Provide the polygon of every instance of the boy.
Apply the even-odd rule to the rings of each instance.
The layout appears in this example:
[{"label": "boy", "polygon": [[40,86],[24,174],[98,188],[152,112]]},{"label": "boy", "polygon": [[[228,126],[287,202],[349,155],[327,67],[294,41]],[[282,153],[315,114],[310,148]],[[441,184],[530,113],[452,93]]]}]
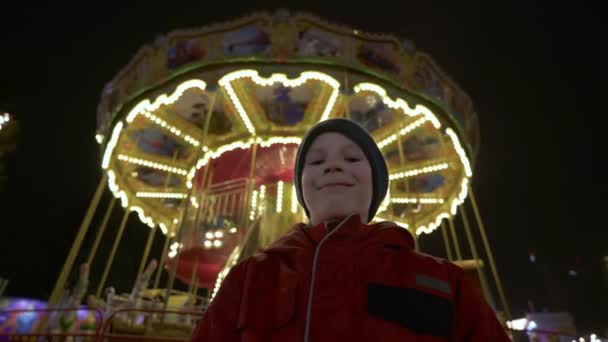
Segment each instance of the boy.
[{"label": "boy", "polygon": [[266,250],[241,262],[232,269],[201,321],[192,342],[273,341],[510,341],[486,301],[465,280],[461,269],[447,261],[415,252],[413,237],[404,229],[391,222],[369,224],[386,194],[388,186],[388,170],[382,155],[371,136],[355,122],[344,119],[330,119],[317,124],[308,131],[298,149],[294,180],[299,201],[310,220],[310,224],[299,223]]}]

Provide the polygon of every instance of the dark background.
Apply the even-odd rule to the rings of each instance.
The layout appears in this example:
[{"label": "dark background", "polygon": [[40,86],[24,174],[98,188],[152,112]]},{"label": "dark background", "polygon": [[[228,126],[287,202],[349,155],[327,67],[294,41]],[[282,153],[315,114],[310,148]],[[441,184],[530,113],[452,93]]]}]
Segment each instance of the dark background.
[{"label": "dark background", "polygon": [[[599,9],[554,2],[549,4],[438,2],[369,2],[336,4],[303,2],[287,6],[281,3],[242,3],[224,1],[181,3],[177,1],[164,3],[134,2],[130,5],[85,1],[74,7],[55,3],[47,8],[28,3],[14,3],[15,8],[3,8],[0,50],[0,104],[14,112],[20,126],[18,149],[8,160],[9,181],[0,194],[0,276],[11,279],[6,295],[48,298],[100,177],[100,151],[94,139],[96,108],[103,86],[124,66],[142,45],[152,43],[155,37],[175,29],[197,27],[237,18],[252,11],[282,8],[312,12],[330,21],[373,33],[392,33],[414,41],[418,49],[427,52],[472,97],[480,119],[482,140],[474,185],[514,317],[524,316],[531,300],[537,310],[571,311],[581,331],[603,332],[608,326],[608,289],[601,258],[608,254],[604,136],[606,107],[603,52],[604,44]],[[148,230],[133,214],[121,245],[134,247],[120,249],[108,284],[115,284],[120,292],[130,290]],[[92,284],[98,276],[111,243],[103,242],[93,270]],[[110,232],[118,226],[122,213],[118,210],[112,218]],[[163,239],[157,235],[153,253],[159,254]],[[537,256],[534,265],[529,260],[530,250]],[[91,243],[89,237],[83,247],[86,252]],[[110,197],[105,193],[101,209]],[[569,276],[569,270],[576,270],[578,276]]]}]

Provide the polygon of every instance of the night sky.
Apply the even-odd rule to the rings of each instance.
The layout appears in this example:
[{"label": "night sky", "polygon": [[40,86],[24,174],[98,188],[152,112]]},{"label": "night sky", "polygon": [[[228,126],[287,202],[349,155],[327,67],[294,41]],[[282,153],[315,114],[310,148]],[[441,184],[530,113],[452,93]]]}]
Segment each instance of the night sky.
[{"label": "night sky", "polygon": [[[352,2],[330,8],[303,1],[288,9],[309,11],[332,22],[375,33],[392,33],[414,41],[418,49],[427,52],[471,96],[480,120],[482,140],[474,185],[514,317],[524,316],[531,300],[536,310],[571,311],[581,331],[603,332],[608,326],[608,276],[602,273],[602,257],[608,254],[608,216],[606,208],[605,133],[606,97],[599,92],[607,87],[600,74],[607,63],[600,58],[601,36],[595,8],[576,9],[552,3],[548,5],[478,3],[469,5],[422,1],[423,6],[402,0],[397,7],[373,1],[356,5]],[[11,280],[5,295],[48,298],[101,175],[100,149],[95,141],[96,109],[102,88],[144,44],[152,43],[155,37],[175,29],[198,27],[239,17],[256,10],[276,10],[281,4],[260,3],[244,5],[225,1],[167,2],[164,8],[144,1],[130,7],[98,1],[72,7],[55,4],[47,8],[22,3],[4,13],[0,54],[0,104],[12,110],[21,125],[17,150],[8,163],[9,182],[0,193],[0,276]],[[136,246],[119,250],[116,266],[108,281],[122,291],[130,290],[148,230],[133,214],[121,246]],[[118,226],[122,213],[116,210],[109,233]],[[92,270],[100,274],[104,257],[99,257]],[[153,253],[159,254],[163,242],[157,235]],[[109,253],[109,242],[102,243],[100,254]],[[536,263],[531,265],[528,252],[535,251]],[[103,196],[102,209],[109,200],[108,192]],[[569,275],[569,270],[577,270],[575,277]],[[88,237],[84,250],[92,243]]]}]

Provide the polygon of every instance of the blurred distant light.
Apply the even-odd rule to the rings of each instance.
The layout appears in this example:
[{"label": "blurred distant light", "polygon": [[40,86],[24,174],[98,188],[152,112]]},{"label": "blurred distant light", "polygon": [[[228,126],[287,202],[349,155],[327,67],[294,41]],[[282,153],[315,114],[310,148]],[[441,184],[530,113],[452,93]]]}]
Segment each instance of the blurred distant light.
[{"label": "blurred distant light", "polygon": [[530,252],[529,255],[530,261],[531,263],[535,263],[536,261],[535,253],[534,252]]},{"label": "blurred distant light", "polygon": [[527,324],[528,324],[528,320],[525,318],[522,318],[513,320],[507,322],[507,326],[512,329],[515,330],[524,330]]},{"label": "blurred distant light", "polygon": [[531,321],[528,323],[527,330],[529,331],[533,330],[537,328],[537,324],[533,321]]},{"label": "blurred distant light", "polygon": [[9,113],[5,113],[2,115],[0,115],[0,129],[2,129],[2,126],[10,121],[10,118]]},{"label": "blurred distant light", "polygon": [[571,276],[576,277],[578,274],[575,270],[571,269],[570,269],[568,273]]}]

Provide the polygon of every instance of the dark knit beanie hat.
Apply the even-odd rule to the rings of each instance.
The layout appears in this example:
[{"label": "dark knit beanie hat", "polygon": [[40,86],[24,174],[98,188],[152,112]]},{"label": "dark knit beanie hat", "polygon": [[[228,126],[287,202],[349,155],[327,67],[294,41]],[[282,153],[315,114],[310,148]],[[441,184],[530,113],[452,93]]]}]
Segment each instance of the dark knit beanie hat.
[{"label": "dark knit beanie hat", "polygon": [[387,192],[389,179],[387,167],[385,160],[381,152],[376,143],[363,127],[351,120],[340,118],[336,118],[323,121],[315,125],[307,132],[298,148],[294,172],[294,178],[295,186],[299,203],[304,209],[308,218],[310,219],[310,213],[304,201],[302,187],[302,172],[305,162],[305,157],[308,150],[316,138],[323,133],[332,132],[336,132],[345,136],[354,142],[361,148],[370,164],[372,172],[372,176],[373,194],[367,218],[367,222],[371,221],[375,215],[381,202],[385,197]]}]

